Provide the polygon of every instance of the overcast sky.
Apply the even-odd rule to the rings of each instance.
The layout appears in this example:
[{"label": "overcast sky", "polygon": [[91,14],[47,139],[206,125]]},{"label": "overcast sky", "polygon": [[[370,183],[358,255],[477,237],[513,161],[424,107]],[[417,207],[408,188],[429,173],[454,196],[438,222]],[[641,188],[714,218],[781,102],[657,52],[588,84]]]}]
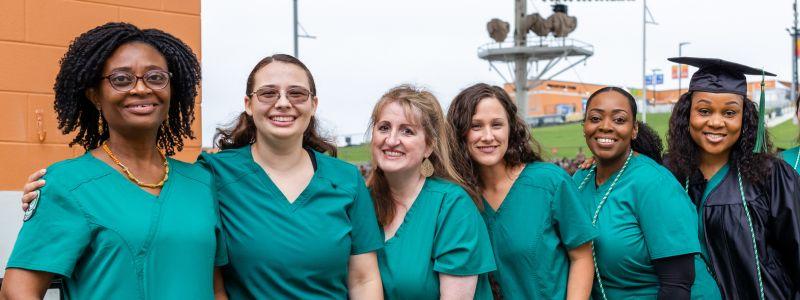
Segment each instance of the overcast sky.
[{"label": "overcast sky", "polygon": [[[365,0],[332,1],[328,0],[299,0],[300,24],[317,39],[300,39],[299,57],[311,70],[315,78],[320,101],[317,116],[326,130],[340,136],[354,134],[357,141],[364,136],[372,106],[387,89],[402,83],[418,84],[433,91],[444,107],[464,87],[479,82],[502,84],[503,80],[482,60],[477,57],[477,47],[491,42],[484,26],[492,18],[500,18],[513,24],[513,0],[409,0],[399,1]],[[650,0],[648,5],[658,25],[647,25],[647,70],[660,67],[666,75],[662,89],[677,88],[677,82],[670,79],[671,64],[665,58],[677,56],[679,42],[692,42],[683,48],[685,56],[718,57],[766,69],[779,75],[781,80],[791,80],[791,43],[786,28],[792,24],[792,0]],[[292,0],[202,0],[202,53],[203,75],[202,98],[203,146],[210,146],[215,127],[225,124],[242,111],[246,77],[256,62],[265,56],[276,53],[292,53]],[[642,1],[565,2],[569,7],[569,14],[578,18],[578,27],[569,37],[594,45],[594,57],[554,79],[640,88],[642,67]],[[528,13],[540,12],[545,18],[551,14],[551,1],[528,0]]]}]

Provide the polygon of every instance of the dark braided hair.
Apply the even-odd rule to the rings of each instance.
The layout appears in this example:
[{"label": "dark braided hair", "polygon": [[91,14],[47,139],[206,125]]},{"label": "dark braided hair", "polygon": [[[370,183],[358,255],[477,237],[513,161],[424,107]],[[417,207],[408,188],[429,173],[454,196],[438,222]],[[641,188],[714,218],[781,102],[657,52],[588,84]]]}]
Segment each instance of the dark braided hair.
[{"label": "dark braided hair", "polygon": [[54,85],[55,99],[54,106],[62,133],[67,134],[77,130],[77,134],[69,145],[79,144],[87,150],[95,149],[104,141],[108,139],[108,129],[103,134],[99,133],[97,124],[100,116],[98,111],[86,95],[86,89],[97,87],[102,81],[102,71],[107,60],[118,47],[131,42],[140,42],[150,45],[160,52],[167,62],[168,70],[172,75],[169,85],[171,92],[170,107],[166,125],[159,128],[157,135],[157,145],[165,151],[166,155],[172,155],[183,148],[183,138],[195,138],[191,126],[194,119],[194,101],[200,80],[200,66],[196,57],[190,48],[176,37],[157,29],[140,29],[129,23],[112,22],[97,27],[82,34],[73,41],[60,61],[61,66]]},{"label": "dark braided hair", "polygon": [[[689,132],[692,96],[692,91],[683,94],[673,108],[669,123],[668,138],[668,151],[666,165],[678,180],[682,182],[688,178],[695,178],[699,176],[700,152],[701,150],[692,138]],[[763,185],[767,176],[771,171],[772,145],[768,133],[764,136],[768,151],[761,153],[753,153],[756,140],[758,121],[758,110],[754,102],[742,96],[743,104],[741,133],[738,140],[734,144],[731,149],[729,160],[731,167],[740,170],[743,177],[748,181],[757,185]]]},{"label": "dark braided hair", "polygon": [[[609,86],[600,89],[591,94],[586,103],[586,108],[588,108],[591,102],[597,95],[608,92],[615,92],[622,95],[627,99],[631,109],[633,120],[638,127],[638,133],[636,138],[631,141],[631,149],[638,153],[646,155],[658,163],[662,165],[662,156],[663,148],[662,141],[658,134],[650,127],[644,123],[636,120],[637,113],[638,109],[634,98],[630,93],[623,89],[618,87]],[[587,111],[584,111],[584,120],[586,120],[587,115]]]}]

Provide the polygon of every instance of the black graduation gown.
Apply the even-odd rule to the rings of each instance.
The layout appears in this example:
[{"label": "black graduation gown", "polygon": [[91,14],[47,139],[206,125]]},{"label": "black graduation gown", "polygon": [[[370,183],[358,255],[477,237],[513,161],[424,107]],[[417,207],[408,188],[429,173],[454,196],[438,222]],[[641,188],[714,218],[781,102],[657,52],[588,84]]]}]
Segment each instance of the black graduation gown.
[{"label": "black graduation gown", "polygon": [[[774,159],[771,173],[763,188],[752,185],[743,178],[744,194],[750,211],[760,258],[765,298],[770,299],[800,299],[800,177],[790,166],[781,160]],[[759,299],[759,294],[752,240],[739,190],[736,169],[730,168],[728,173],[720,184],[708,195],[701,218],[704,223],[704,239],[713,273],[719,285],[724,299]],[[689,194],[695,204],[699,207],[707,183],[698,170],[690,181]]]}]

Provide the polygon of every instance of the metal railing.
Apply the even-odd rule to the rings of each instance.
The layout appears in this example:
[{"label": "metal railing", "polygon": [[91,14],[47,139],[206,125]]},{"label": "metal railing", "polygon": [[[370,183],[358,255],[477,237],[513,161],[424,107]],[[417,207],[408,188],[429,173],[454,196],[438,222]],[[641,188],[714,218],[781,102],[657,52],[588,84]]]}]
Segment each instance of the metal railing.
[{"label": "metal railing", "polygon": [[[557,38],[552,36],[544,37],[540,37],[534,34],[528,34],[526,41],[525,47],[575,47],[587,49],[593,52],[593,45],[571,38]],[[493,49],[500,49],[517,47],[512,37],[511,37],[502,42],[493,42],[487,43],[478,47],[478,53]]]}]

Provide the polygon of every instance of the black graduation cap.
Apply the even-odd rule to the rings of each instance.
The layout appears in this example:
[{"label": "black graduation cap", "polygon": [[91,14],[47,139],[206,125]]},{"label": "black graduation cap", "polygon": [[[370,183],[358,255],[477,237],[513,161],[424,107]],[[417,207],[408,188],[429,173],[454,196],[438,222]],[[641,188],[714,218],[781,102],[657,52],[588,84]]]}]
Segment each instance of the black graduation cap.
[{"label": "black graduation cap", "polygon": [[698,91],[716,93],[732,93],[747,97],[747,85],[745,75],[755,75],[776,76],[775,74],[740,64],[720,59],[712,58],[680,57],[674,57],[667,60],[677,63],[691,65],[699,68],[692,77],[690,83],[689,91]]},{"label": "black graduation cap", "polygon": [[761,93],[759,103],[759,121],[757,131],[757,139],[753,152],[759,153],[768,150],[764,141],[765,137],[764,111],[765,107],[764,76],[776,76],[775,74],[740,64],[720,59],[712,58],[680,57],[674,57],[667,60],[677,63],[691,65],[699,68],[692,77],[690,83],[689,92],[698,91],[714,93],[732,93],[747,97],[747,84],[745,75],[762,75],[761,88]]}]

